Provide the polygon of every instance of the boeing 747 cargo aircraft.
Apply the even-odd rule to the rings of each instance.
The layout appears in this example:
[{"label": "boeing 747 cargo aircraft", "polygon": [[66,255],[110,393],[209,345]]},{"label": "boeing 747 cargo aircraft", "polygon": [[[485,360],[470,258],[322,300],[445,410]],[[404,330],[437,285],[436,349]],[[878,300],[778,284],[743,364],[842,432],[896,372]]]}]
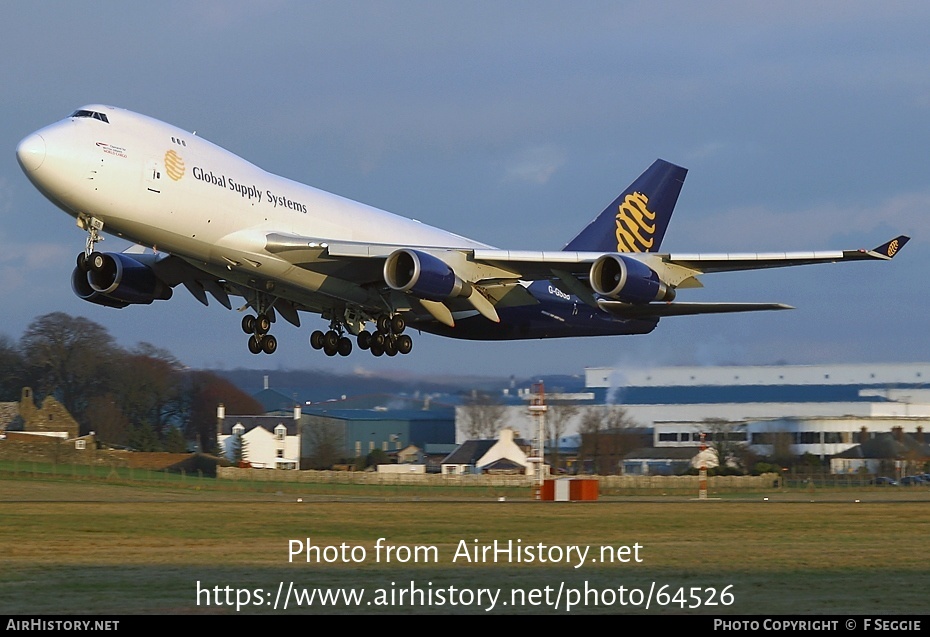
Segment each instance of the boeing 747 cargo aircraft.
[{"label": "boeing 747 cargo aircraft", "polygon": [[[72,290],[84,300],[114,308],[168,299],[179,284],[206,306],[209,295],[231,310],[231,296],[244,298],[242,324],[251,353],[274,353],[278,343],[270,331],[279,316],[299,328],[301,312],[322,316],[329,328],[312,332],[309,344],[330,356],[351,354],[353,343],[377,356],[409,353],[414,345],[407,328],[463,339],[496,340],[644,334],[653,331],[661,317],[789,308],[779,303],[677,303],[677,290],[702,286],[697,276],[707,273],[856,260],[890,260],[909,239],[902,235],[874,249],[786,253],[666,254],[658,252],[687,172],[683,168],[658,159],[560,251],[511,251],[497,248],[268,173],[236,155],[200,137],[160,121],[119,108],[91,104],[21,140],[16,152],[21,168],[41,193],[73,218],[88,235],[72,275]],[[137,244],[123,253],[97,251],[104,231]]]}]

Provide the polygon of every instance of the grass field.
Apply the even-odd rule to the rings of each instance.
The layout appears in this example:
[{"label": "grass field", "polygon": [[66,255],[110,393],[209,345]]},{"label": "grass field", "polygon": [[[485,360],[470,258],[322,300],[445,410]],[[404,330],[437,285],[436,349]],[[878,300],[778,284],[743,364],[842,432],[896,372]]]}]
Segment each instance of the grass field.
[{"label": "grass field", "polygon": [[[930,489],[779,492],[700,502],[681,497],[618,498],[591,503],[536,503],[523,496],[471,493],[457,500],[447,492],[424,493],[371,487],[322,493],[305,484],[259,490],[232,489],[216,480],[189,478],[181,483],[2,474],[0,480],[0,614],[141,613],[237,613],[273,613],[481,613],[565,613],[567,601],[575,601],[571,613],[856,614],[925,614],[930,530]],[[465,561],[459,547],[482,547],[496,541],[552,549],[560,564]],[[296,606],[292,596],[287,610],[272,603],[280,589],[366,589],[361,602]],[[289,543],[308,540],[335,563],[307,563],[304,552],[289,563]],[[618,549],[638,545],[639,561],[620,562]],[[581,566],[578,552],[566,553],[569,546],[589,547]],[[615,563],[601,561],[614,551]],[[411,587],[420,591],[411,601]]]}]

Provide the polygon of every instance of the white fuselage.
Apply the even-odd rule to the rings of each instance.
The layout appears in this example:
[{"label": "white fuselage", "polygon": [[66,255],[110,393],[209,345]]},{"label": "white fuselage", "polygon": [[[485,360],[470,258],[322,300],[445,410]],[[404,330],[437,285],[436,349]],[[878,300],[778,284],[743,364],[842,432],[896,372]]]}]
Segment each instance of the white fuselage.
[{"label": "white fuselage", "polygon": [[266,172],[238,156],[194,134],[137,113],[108,106],[90,105],[80,110],[105,114],[109,122],[87,117],[70,117],[40,130],[24,139],[16,151],[27,175],[40,191],[72,216],[102,220],[106,231],[156,250],[169,252],[192,262],[228,270],[231,263],[236,264],[233,279],[257,274],[288,280],[307,289],[316,289],[313,276],[264,250],[268,233],[289,234],[329,241],[466,248],[487,247],[478,242]]}]

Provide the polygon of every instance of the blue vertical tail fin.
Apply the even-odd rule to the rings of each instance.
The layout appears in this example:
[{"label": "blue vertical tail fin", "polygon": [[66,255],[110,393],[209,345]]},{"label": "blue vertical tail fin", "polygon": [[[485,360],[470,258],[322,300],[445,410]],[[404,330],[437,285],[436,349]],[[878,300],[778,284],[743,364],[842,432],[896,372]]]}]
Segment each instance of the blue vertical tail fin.
[{"label": "blue vertical tail fin", "polygon": [[658,159],[600,214],[562,249],[567,251],[618,252],[656,252],[660,246],[678,198],[687,170],[663,160]]}]

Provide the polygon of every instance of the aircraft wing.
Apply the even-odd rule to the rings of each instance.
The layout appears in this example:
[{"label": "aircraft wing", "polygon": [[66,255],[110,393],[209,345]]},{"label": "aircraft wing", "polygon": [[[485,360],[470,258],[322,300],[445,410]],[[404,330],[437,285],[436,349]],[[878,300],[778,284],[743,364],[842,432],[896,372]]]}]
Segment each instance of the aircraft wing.
[{"label": "aircraft wing", "polygon": [[630,304],[620,301],[598,299],[597,306],[601,309],[620,318],[635,319],[706,314],[795,309],[790,305],[776,303],[671,303]]},{"label": "aircraft wing", "polygon": [[[909,237],[901,235],[871,250],[859,249],[853,250],[767,253],[676,253],[664,254],[642,253],[623,253],[624,255],[644,262],[659,271],[663,266],[690,270],[694,274],[771,268],[844,261],[871,260],[890,260],[909,241]],[[554,269],[576,274],[586,274],[591,264],[604,254],[593,252],[562,252],[511,251],[488,249],[477,249],[472,252],[475,261],[493,264],[500,267],[520,272],[523,278],[533,279],[550,278]]]},{"label": "aircraft wing", "polygon": [[[444,304],[472,306],[492,320],[498,320],[494,306],[528,304],[537,302],[518,282],[546,279],[567,293],[573,294],[589,305],[623,318],[643,318],[746,311],[790,309],[787,305],[772,303],[712,303],[628,302],[620,297],[605,298],[593,292],[589,276],[592,265],[609,255],[601,252],[564,251],[509,251],[488,247],[424,246],[337,241],[274,233],[265,236],[265,250],[300,268],[324,274],[332,281],[339,280],[343,285],[332,288],[337,298],[349,299],[338,292],[350,288],[384,289],[385,283],[382,271],[387,260],[398,251],[412,251],[430,256],[445,264],[471,287],[458,302],[449,298]],[[707,273],[770,268],[845,261],[890,260],[910,239],[902,235],[871,250],[814,251],[810,252],[693,254],[621,253],[624,257],[645,264],[665,284],[674,288],[702,287],[696,276]],[[419,298],[410,302],[412,309],[425,312],[450,325],[450,315],[442,303]]]}]

